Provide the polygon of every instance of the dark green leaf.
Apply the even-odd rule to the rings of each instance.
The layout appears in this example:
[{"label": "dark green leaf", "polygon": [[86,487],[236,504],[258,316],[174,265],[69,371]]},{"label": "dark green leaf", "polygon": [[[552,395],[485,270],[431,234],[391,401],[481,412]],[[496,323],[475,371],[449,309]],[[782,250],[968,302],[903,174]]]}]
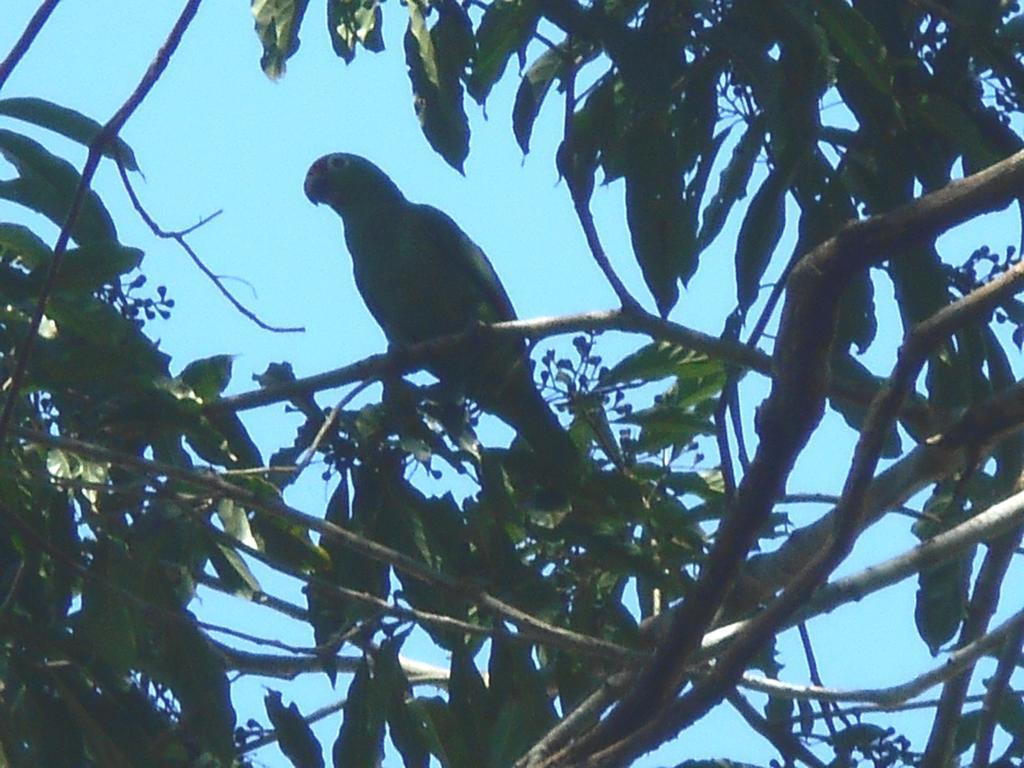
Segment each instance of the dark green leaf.
[{"label": "dark green leaf", "polygon": [[636,381],[651,382],[671,376],[691,377],[701,377],[722,372],[724,369],[720,361],[714,360],[705,355],[668,342],[653,342],[630,354],[610,369],[601,379],[602,386],[609,386]]},{"label": "dark green leaf", "polygon": [[621,418],[621,422],[635,424],[642,428],[638,442],[638,451],[642,453],[653,453],[670,446],[679,447],[687,446],[698,435],[714,434],[714,429],[709,418],[695,414],[679,408],[656,407]]},{"label": "dark green leaf", "polygon": [[154,662],[153,678],[168,685],[181,705],[182,715],[193,727],[207,749],[226,763],[234,757],[233,733],[236,715],[231,704],[230,690],[222,657],[195,625],[192,616],[182,611],[179,615],[182,620],[171,622],[160,631],[159,627],[151,628],[158,644],[154,648]]},{"label": "dark green leaf", "polygon": [[398,653],[403,638],[399,637],[383,643],[380,650],[374,657],[375,676],[379,679],[387,701],[387,720],[390,738],[401,755],[405,768],[427,768],[430,763],[430,738],[427,727],[414,707],[410,706],[410,685],[399,659]]},{"label": "dark green leaf", "polygon": [[433,148],[453,167],[461,172],[469,150],[470,129],[463,107],[463,90],[460,82],[474,47],[471,24],[464,10],[453,0],[445,0],[436,7],[441,17],[432,29],[428,29],[422,0],[411,0],[408,4],[410,19],[405,38],[406,61],[414,95],[414,106],[425,136]]},{"label": "dark green leaf", "polygon": [[[90,145],[102,127],[99,123],[75,110],[39,98],[27,97],[0,99],[0,114],[19,119],[46,128],[86,146]],[[124,140],[117,137],[104,148],[103,155],[119,162],[129,171],[139,171],[134,153]]]},{"label": "dark green leaf", "polygon": [[104,286],[118,284],[122,275],[138,267],[143,257],[143,253],[140,249],[126,247],[114,242],[97,242],[81,247],[66,251],[60,270],[57,285],[59,290],[91,293]]},{"label": "dark green leaf", "polygon": [[295,768],[324,768],[325,763],[320,745],[294,702],[285,707],[281,695],[278,691],[270,690],[265,696],[264,701],[267,714],[276,732],[278,746]]},{"label": "dark green leaf", "polygon": [[357,43],[372,52],[381,52],[384,48],[382,33],[382,15],[380,6],[377,0],[328,0],[327,14],[330,37],[335,52],[348,63],[354,59]]},{"label": "dark green leaf", "polygon": [[[0,181],[0,198],[8,199],[43,214],[59,227],[64,225],[81,176],[70,163],[50,153],[40,144],[25,136],[0,128],[0,152],[15,168],[19,174],[16,179]],[[85,195],[81,209],[71,233],[72,238],[80,245],[117,241],[117,234],[112,220],[96,193],[90,189]]]},{"label": "dark green leaf", "polygon": [[747,192],[747,185],[764,142],[764,123],[762,119],[755,118],[735,146],[730,160],[720,175],[718,189],[702,213],[701,226],[697,237],[696,250],[699,254],[712,242],[721,230],[734,204],[745,197]]},{"label": "dark green leaf", "polygon": [[771,172],[752,199],[738,234],[736,256],[737,300],[741,309],[748,309],[757,298],[761,279],[769,263],[783,232],[785,223],[785,205],[787,186],[786,174],[776,170]]},{"label": "dark green leaf", "polygon": [[846,61],[859,72],[861,76],[882,94],[891,95],[893,75],[885,46],[877,31],[858,10],[843,0],[821,0],[817,5],[819,22],[826,31],[839,58]]},{"label": "dark green leaf", "polygon": [[344,709],[343,722],[333,748],[333,758],[334,768],[375,768],[381,764],[383,758],[384,720],[384,710],[378,701],[376,681],[371,677],[369,666],[365,658],[358,668],[350,685]]},{"label": "dark green leaf", "polygon": [[492,87],[501,77],[511,56],[516,53],[522,55],[538,22],[539,14],[536,0],[497,0],[487,6],[477,31],[477,49],[467,87],[468,92],[478,103],[483,104]]},{"label": "dark green leaf", "polygon": [[229,355],[218,355],[195,361],[187,365],[180,375],[180,380],[194,392],[201,402],[205,403],[212,402],[223,392],[230,380],[232,368],[233,356]]},{"label": "dark green leaf", "polygon": [[300,25],[308,4],[308,0],[252,0],[251,9],[255,24],[255,29],[263,47],[263,52],[260,63],[265,73],[272,79],[276,79],[284,74],[286,61],[298,50],[299,44],[298,34]]},{"label": "dark green leaf", "polygon": [[49,263],[52,256],[52,250],[41,238],[25,226],[14,224],[6,223],[0,225],[0,257],[11,260],[27,269],[32,270]]},{"label": "dark green leaf", "polygon": [[529,146],[534,124],[544,100],[554,79],[562,73],[568,53],[566,45],[561,45],[544,51],[530,66],[523,77],[515,98],[512,117],[513,132],[524,154],[529,152]]}]

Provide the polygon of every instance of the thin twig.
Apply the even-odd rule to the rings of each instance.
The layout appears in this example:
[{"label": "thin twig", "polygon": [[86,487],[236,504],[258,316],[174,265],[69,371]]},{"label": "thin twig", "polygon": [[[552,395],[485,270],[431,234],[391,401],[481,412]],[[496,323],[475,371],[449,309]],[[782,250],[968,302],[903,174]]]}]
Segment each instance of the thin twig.
[{"label": "thin twig", "polygon": [[[277,742],[279,738],[278,730],[274,729],[266,731],[260,736],[239,746],[239,754],[245,754],[250,753],[260,748]],[[341,699],[319,708],[303,718],[308,726],[341,711],[346,705],[346,699]]]},{"label": "thin twig", "polygon": [[280,327],[268,324],[241,303],[226,287],[220,277],[207,266],[185,239],[187,235],[219,216],[223,212],[219,211],[204,218],[196,224],[184,230],[178,231],[167,231],[162,229],[143,206],[134,189],[123,163],[118,163],[118,168],[123,185],[136,211],[157,238],[174,240],[186,253],[201,272],[206,276],[237,311],[262,329],[277,333],[294,333],[306,330],[301,326]]},{"label": "thin twig", "polygon": [[[820,675],[806,622],[801,621],[797,626],[808,668],[809,677],[814,685],[824,687],[823,681]],[[831,714],[831,708],[827,702],[820,702],[821,711],[824,716],[825,722],[830,735],[835,736],[836,730]]]},{"label": "thin twig", "polygon": [[301,457],[297,460],[293,478],[297,478],[310,463],[327,434],[336,423],[342,410],[357,396],[372,383],[368,380],[362,382],[343,397],[333,408],[317,432],[314,438]]},{"label": "thin twig", "polygon": [[54,246],[47,273],[39,294],[26,336],[17,354],[14,369],[7,387],[7,397],[0,415],[0,445],[7,436],[15,408],[44,315],[48,299],[55,287],[69,242],[71,231],[78,217],[105,147],[115,139],[121,129],[148,94],[164,71],[198,9],[202,0],[188,0],[177,21],[136,88],[128,98],[90,142],[87,157],[65,221]]},{"label": "thin twig", "polygon": [[792,765],[796,760],[814,768],[825,768],[825,763],[818,758],[787,729],[769,721],[759,713],[739,692],[734,690],[726,697],[728,701],[750,727],[773,745],[785,760],[785,765]]},{"label": "thin twig", "polygon": [[25,29],[6,58],[0,64],[0,91],[14,69],[27,52],[33,42],[59,3],[59,0],[44,0],[28,22]]},{"label": "thin twig", "polygon": [[[590,194],[580,187],[575,171],[575,151],[573,126],[575,107],[575,61],[569,61],[567,65],[570,71],[563,77],[565,100],[563,135],[563,150],[569,159],[570,169],[564,175],[577,217],[594,260],[609,283],[620,302],[622,309],[628,312],[643,312],[641,305],[630,293],[613,268],[600,239],[590,208]],[[571,57],[571,33],[569,33],[569,53]]]},{"label": "thin twig", "polygon": [[1017,666],[1024,640],[1024,621],[1015,630],[1008,635],[999,654],[995,673],[988,682],[982,705],[971,768],[985,768],[990,765],[990,758],[995,728],[998,722],[1000,706],[1004,699],[1004,695],[1008,692],[1010,680]]},{"label": "thin twig", "polygon": [[983,656],[1003,645],[1006,641],[1024,628],[1024,611],[1019,611],[996,628],[973,642],[950,653],[944,661],[925,672],[897,685],[882,688],[845,690],[809,685],[795,685],[768,678],[747,674],[742,675],[738,681],[745,687],[779,697],[800,700],[817,700],[835,702],[867,702],[886,710],[896,709],[933,687],[944,683],[974,664]]}]

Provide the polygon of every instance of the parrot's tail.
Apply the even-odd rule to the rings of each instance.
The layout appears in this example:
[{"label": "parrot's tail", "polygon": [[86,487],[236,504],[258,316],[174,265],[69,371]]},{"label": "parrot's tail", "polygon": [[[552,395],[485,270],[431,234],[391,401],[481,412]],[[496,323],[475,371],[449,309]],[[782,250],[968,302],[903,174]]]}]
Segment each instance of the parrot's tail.
[{"label": "parrot's tail", "polygon": [[539,471],[547,478],[564,488],[575,484],[578,480],[582,465],[580,451],[536,388],[524,359],[524,364],[517,365],[506,379],[503,386],[480,403],[483,408],[492,412],[514,429],[528,444],[540,462]]}]

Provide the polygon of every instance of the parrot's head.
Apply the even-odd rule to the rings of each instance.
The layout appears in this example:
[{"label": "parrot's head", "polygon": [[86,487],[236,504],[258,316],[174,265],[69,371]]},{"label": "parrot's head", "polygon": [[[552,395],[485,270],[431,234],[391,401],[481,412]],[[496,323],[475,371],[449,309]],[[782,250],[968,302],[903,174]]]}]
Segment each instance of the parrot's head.
[{"label": "parrot's head", "polygon": [[341,215],[362,203],[385,202],[392,199],[402,199],[401,192],[386,174],[369,160],[357,155],[346,153],[332,153],[319,158],[310,167],[305,178],[304,189],[307,198],[315,204],[326,203]]}]

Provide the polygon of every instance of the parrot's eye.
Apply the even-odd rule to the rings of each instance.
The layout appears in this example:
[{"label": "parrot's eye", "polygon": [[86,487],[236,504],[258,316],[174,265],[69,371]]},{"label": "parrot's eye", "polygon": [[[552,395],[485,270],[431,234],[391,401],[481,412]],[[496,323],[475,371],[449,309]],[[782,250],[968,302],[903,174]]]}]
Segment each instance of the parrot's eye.
[{"label": "parrot's eye", "polygon": [[334,156],[329,158],[328,163],[330,169],[335,170],[339,169],[345,166],[347,161],[345,157],[339,156]]}]

